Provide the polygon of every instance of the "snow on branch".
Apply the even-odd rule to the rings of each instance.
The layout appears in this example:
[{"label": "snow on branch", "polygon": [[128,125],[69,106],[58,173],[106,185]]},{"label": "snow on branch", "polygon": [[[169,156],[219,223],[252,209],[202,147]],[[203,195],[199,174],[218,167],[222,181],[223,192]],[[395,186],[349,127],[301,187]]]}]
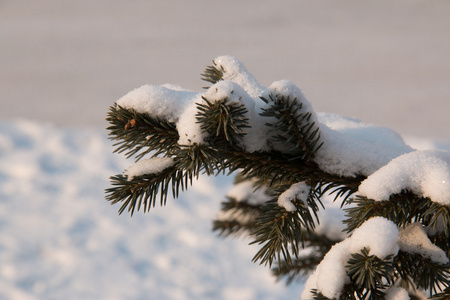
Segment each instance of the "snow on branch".
[{"label": "snow on branch", "polygon": [[388,256],[397,254],[399,247],[397,243],[399,238],[399,232],[396,225],[392,222],[380,217],[367,220],[360,228],[356,229],[352,236],[337,244],[331,248],[315,271],[309,278],[306,284],[304,292],[302,294],[302,299],[312,299],[311,290],[315,289],[328,298],[333,299],[338,299],[341,294],[345,284],[349,283],[350,279],[348,275],[345,267],[352,253],[356,253],[365,248],[369,249],[369,254],[377,257],[383,259]]},{"label": "snow on branch", "polygon": [[393,194],[398,194],[404,190],[409,190],[419,196],[428,197],[433,201],[443,205],[450,205],[450,153],[447,151],[429,150],[427,151],[416,151],[401,156],[393,160],[369,176],[366,180],[362,182],[359,188],[359,192],[366,197],[379,201],[386,200]]},{"label": "snow on branch", "polygon": [[[201,75],[211,85],[200,92],[193,92],[172,84],[158,86],[146,85],[132,91],[118,100],[108,114],[110,138],[116,141],[116,152],[124,152],[129,157],[136,156],[136,162],[122,174],[110,178],[114,187],[107,190],[107,199],[113,203],[123,202],[119,212],[127,209],[132,214],[142,206],[145,212],[154,206],[158,193],[163,206],[171,189],[174,198],[202,173],[216,175],[222,172],[238,173],[236,184],[222,205],[222,212],[214,223],[214,230],[225,236],[246,232],[260,248],[252,260],[265,265],[278,264],[278,274],[292,279],[293,274],[307,274],[324,257],[307,281],[302,299],[378,299],[405,299],[410,291],[396,287],[400,281],[431,292],[448,291],[450,222],[450,153],[446,151],[418,151],[405,144],[401,136],[392,130],[335,114],[317,113],[299,88],[288,80],[275,81],[267,87],[262,86],[236,57],[220,56]],[[332,193],[342,202],[338,207],[329,198]],[[347,219],[343,220],[342,205],[347,213]],[[347,232],[341,232],[345,223]]]}]

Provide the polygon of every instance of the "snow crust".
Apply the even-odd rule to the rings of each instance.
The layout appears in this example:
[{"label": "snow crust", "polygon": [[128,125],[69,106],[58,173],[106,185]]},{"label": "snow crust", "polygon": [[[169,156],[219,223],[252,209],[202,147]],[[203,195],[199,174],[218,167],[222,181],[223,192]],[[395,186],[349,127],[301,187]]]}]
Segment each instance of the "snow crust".
[{"label": "snow crust", "polygon": [[322,140],[324,143],[317,153],[315,160],[319,165],[323,169],[330,173],[345,176],[370,175],[393,159],[405,153],[413,151],[413,149],[404,143],[400,135],[390,129],[362,122],[356,119],[349,118],[333,114],[323,113],[319,113],[318,118],[321,124],[320,129]]},{"label": "snow crust", "polygon": [[350,241],[345,239],[344,241],[334,245],[330,251],[326,255],[322,261],[317,267],[313,274],[307,279],[304,290],[301,295],[301,299],[312,299],[313,297],[310,292],[312,289],[316,289],[329,298],[339,297],[341,289],[345,284],[350,282],[350,280],[346,273],[344,266],[350,256],[348,249]]},{"label": "snow crust", "polygon": [[133,165],[128,168],[124,173],[128,180],[132,180],[135,176],[141,176],[147,174],[156,174],[161,172],[167,168],[174,165],[174,160],[171,158],[157,157],[141,160],[137,162]]},{"label": "snow crust", "polygon": [[381,258],[384,258],[389,255],[396,255],[399,249],[398,242],[399,236],[399,232],[396,225],[392,222],[381,217],[375,217],[368,220],[364,223],[348,238],[339,243],[335,244],[325,256],[314,272],[308,279],[305,285],[305,289],[301,295],[301,299],[312,299],[311,289],[316,289],[328,298],[338,298],[344,285],[350,280],[345,270],[345,266],[352,253],[358,253],[362,249],[367,247],[370,251],[370,255],[375,255]]},{"label": "snow crust", "polygon": [[373,217],[361,225],[359,228],[355,230],[350,239],[351,243],[349,249],[353,254],[365,247],[370,249],[369,255],[374,255],[380,258],[384,258],[389,255],[395,255],[398,253],[399,247],[397,243],[399,239],[399,231],[397,227],[393,222],[381,217]]},{"label": "snow crust", "polygon": [[260,108],[263,102],[258,98],[265,90],[235,57],[228,56],[219,56],[214,61],[218,66],[226,71],[223,79],[210,87],[207,91],[202,93],[192,92],[176,85],[170,84],[159,86],[145,85],[130,92],[118,100],[117,104],[125,108],[131,108],[141,113],[147,113],[153,117],[160,118],[175,123],[180,136],[179,145],[205,144],[205,134],[201,129],[196,117],[197,111],[196,103],[204,103],[203,97],[212,103],[225,99],[231,103],[245,105],[248,111],[247,116],[251,127],[247,130],[241,146],[249,152],[268,150],[267,141],[267,130],[264,125],[265,120],[259,119]]},{"label": "snow crust", "polygon": [[268,88],[264,96],[266,99],[271,94],[278,95],[284,97],[288,97],[292,100],[295,99],[302,104],[302,109],[300,110],[304,113],[311,113],[311,122],[316,122],[316,118],[314,110],[311,103],[307,100],[300,88],[290,81],[288,80],[280,80],[272,83]]},{"label": "snow crust", "polygon": [[248,72],[243,63],[234,57],[227,55],[223,55],[225,56],[220,56],[214,59],[215,63],[224,69],[224,80],[228,80],[234,82],[238,84],[252,97],[258,97],[264,92],[265,88],[259,84],[255,77],[249,72]]},{"label": "snow crust", "polygon": [[194,99],[197,95],[197,93],[188,91],[178,86],[169,84],[161,86],[149,85],[145,85],[131,91],[118,100],[117,104],[122,107],[129,109],[131,108],[140,113],[148,113],[153,116],[159,118],[172,122],[176,122],[178,120],[179,116]]},{"label": "snow crust", "polygon": [[309,195],[310,189],[308,185],[303,182],[299,182],[299,183],[294,184],[280,195],[278,198],[278,204],[283,207],[288,211],[293,212],[291,211],[296,211],[296,206],[291,202],[295,200],[300,200],[306,203],[307,200]]},{"label": "snow crust", "polygon": [[196,115],[197,111],[197,107],[195,102],[192,102],[185,110],[181,115],[176,125],[179,135],[179,139],[178,141],[179,145],[184,145],[203,144],[205,139],[206,135],[202,130],[199,123],[197,123]]},{"label": "snow crust", "polygon": [[399,193],[403,190],[408,189],[418,195],[428,197],[433,201],[443,205],[450,205],[450,151],[428,150],[423,151],[417,151],[403,155],[393,160],[362,182],[359,188],[359,192],[363,195],[369,198],[380,201],[388,199],[391,194]]},{"label": "snow crust", "polygon": [[418,223],[413,223],[408,226],[404,229],[400,231],[399,244],[401,250],[410,253],[415,254],[419,254],[426,258],[428,258],[437,263],[445,264],[449,262],[445,252],[430,241],[422,224]]}]

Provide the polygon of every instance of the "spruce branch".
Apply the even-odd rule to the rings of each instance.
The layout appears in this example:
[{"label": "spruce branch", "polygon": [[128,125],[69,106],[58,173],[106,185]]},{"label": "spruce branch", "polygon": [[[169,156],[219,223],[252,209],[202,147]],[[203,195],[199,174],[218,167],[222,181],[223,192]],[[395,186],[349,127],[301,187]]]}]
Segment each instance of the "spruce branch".
[{"label": "spruce branch", "polygon": [[117,147],[113,153],[120,153],[125,152],[126,157],[130,157],[137,154],[137,160],[153,151],[153,157],[163,153],[171,157],[171,149],[174,149],[179,138],[178,132],[174,123],[155,118],[145,113],[139,113],[132,109],[126,109],[116,104],[111,106],[106,119],[111,125],[106,129],[109,130],[109,139],[119,141],[112,146]]},{"label": "spruce branch", "polygon": [[[196,104],[197,112],[195,117],[204,137],[201,142],[179,145],[178,124],[117,105],[111,107],[107,117],[110,139],[116,142],[114,152],[124,153],[128,157],[135,156],[137,161],[146,156],[171,158],[174,164],[157,173],[129,177],[122,175],[111,176],[112,187],[106,190],[107,200],[114,204],[121,203],[119,214],[126,210],[131,214],[142,209],[146,212],[156,205],[159,196],[160,205],[165,205],[170,189],[174,198],[202,173],[213,175],[227,171],[231,173],[240,170],[239,180],[252,180],[256,188],[266,187],[269,200],[264,203],[255,203],[247,199],[239,201],[229,196],[222,204],[223,215],[213,223],[213,229],[221,236],[239,235],[247,232],[253,239],[252,244],[261,245],[252,261],[269,266],[277,264],[273,271],[279,278],[286,278],[289,283],[299,276],[305,276],[313,269],[337,241],[333,240],[314,231],[318,218],[318,212],[322,197],[326,194],[334,195],[336,199],[342,199],[342,206],[350,204],[346,211],[346,231],[352,232],[371,217],[380,216],[393,221],[399,228],[418,221],[430,229],[428,234],[431,241],[449,254],[450,250],[450,207],[434,202],[430,199],[406,190],[393,195],[383,201],[376,201],[360,195],[354,195],[366,176],[341,176],[323,171],[315,161],[319,148],[328,141],[323,139],[313,111],[295,97],[272,93],[260,99],[266,103],[259,117],[265,120],[270,134],[264,142],[273,150],[246,152],[244,145],[246,130],[250,126],[248,110],[232,92],[222,99],[208,99],[206,95]],[[401,251],[394,257],[390,256],[382,259],[369,254],[369,250],[364,248],[358,253],[353,253],[346,266],[346,271],[352,281],[344,286],[339,299],[384,299],[385,289],[398,283],[410,284],[412,288],[427,289],[439,299],[443,299],[449,295],[449,279],[450,265],[435,262],[418,254],[412,254]],[[278,203],[278,196],[294,184],[303,182],[310,188],[307,200],[297,198],[290,200],[296,210],[288,211]],[[202,80],[215,84],[226,77],[224,66],[214,62],[202,73]],[[329,299],[316,290],[312,294],[315,299]]]},{"label": "spruce branch", "polygon": [[348,261],[346,267],[348,275],[357,286],[371,292],[371,294],[376,294],[390,285],[394,284],[395,270],[391,263],[392,255],[390,255],[382,259],[374,255],[369,255],[369,249],[363,248],[360,253],[353,253],[352,256]]},{"label": "spruce branch", "polygon": [[273,199],[266,202],[262,207],[263,212],[257,219],[257,227],[253,234],[256,239],[250,244],[256,244],[263,245],[253,258],[254,262],[258,261],[262,264],[271,266],[276,261],[285,260],[288,264],[292,264],[292,257],[291,252],[297,259],[300,248],[304,246],[304,232],[310,232],[314,229],[317,216],[318,207],[316,202],[310,199],[305,203],[301,201],[295,202],[296,211],[292,212],[288,212],[284,207],[278,206],[277,199]]},{"label": "spruce branch", "polygon": [[277,264],[277,266],[271,270],[273,275],[277,277],[277,280],[286,280],[286,285],[289,285],[300,278],[304,278],[311,274],[311,273],[320,262],[323,258],[323,256],[314,254],[309,255],[300,257],[296,259],[293,259],[291,263],[287,263],[287,262],[283,260]]},{"label": "spruce branch", "polygon": [[262,108],[263,112],[260,115],[264,117],[274,117],[277,121],[273,123],[266,123],[266,125],[272,128],[272,132],[276,135],[272,138],[286,145],[290,145],[288,152],[297,154],[303,160],[312,161],[316,152],[322,145],[320,138],[320,134],[319,127],[313,122],[311,122],[311,112],[303,111],[303,103],[299,103],[297,98],[293,98],[276,94],[270,94],[269,98],[259,97],[266,103],[271,105],[267,108]]},{"label": "spruce branch", "polygon": [[221,211],[234,213],[234,211],[238,210],[241,215],[241,213],[250,214],[259,214],[263,211],[261,208],[262,204],[251,204],[244,200],[245,201],[237,201],[235,198],[226,196],[227,201],[223,201],[221,207]]},{"label": "spruce branch", "polygon": [[211,146],[203,144],[194,144],[192,145],[181,145],[177,153],[177,159],[176,164],[179,169],[185,170],[188,177],[189,177],[191,181],[193,177],[197,178],[204,171],[208,176],[213,175],[215,170],[219,170],[223,168],[222,167],[223,154],[215,148]]},{"label": "spruce branch", "polygon": [[[426,212],[421,213],[421,217],[424,221],[424,223],[434,229],[439,229],[442,225],[444,232],[444,234],[448,241],[450,238],[450,206],[444,205],[435,202],[431,202],[427,207]],[[447,252],[450,246],[447,241]]]},{"label": "spruce branch", "polygon": [[290,156],[277,152],[271,152],[267,153],[257,152],[248,153],[239,151],[231,151],[229,154],[229,158],[227,161],[227,166],[231,172],[238,170],[240,170],[242,176],[249,179],[254,177],[257,181],[257,185],[278,186],[282,184],[291,185],[306,178],[309,173],[315,171],[315,167],[300,160],[293,160]]},{"label": "spruce branch", "polygon": [[228,236],[232,235],[237,236],[244,233],[251,233],[256,227],[256,219],[262,212],[260,204],[251,204],[245,201],[238,201],[232,197],[226,197],[228,201],[223,201],[221,207],[221,211],[225,216],[213,221],[213,231],[218,232],[218,236]]},{"label": "spruce branch", "polygon": [[[339,300],[385,300],[385,293],[380,290],[365,290],[350,283],[345,285],[344,286],[341,294],[338,299]],[[325,296],[314,288],[311,292],[314,300],[335,300],[337,299],[332,299]]]},{"label": "spruce branch", "polygon": [[430,296],[445,289],[448,289],[450,284],[450,263],[443,264],[433,261],[418,254],[414,254],[402,251],[399,251],[398,255],[393,259],[394,266],[399,277],[406,282],[412,283],[412,286],[424,289],[429,291]]},{"label": "spruce branch", "polygon": [[270,202],[265,205],[267,212],[260,217],[258,226],[254,233],[256,239],[250,244],[263,244],[252,260],[254,262],[260,261],[260,264],[269,265],[269,268],[276,260],[280,261],[282,258],[290,264],[292,263],[291,252],[297,257],[299,250],[298,246],[302,240],[302,234],[301,225],[302,221],[296,214],[287,212],[276,203]]},{"label": "spruce branch", "polygon": [[351,178],[342,177],[338,176],[334,176],[330,174],[318,174],[317,177],[322,179],[317,183],[316,189],[320,197],[326,194],[330,195],[334,195],[334,201],[341,199],[341,208],[345,205],[351,202],[347,200],[357,192],[359,184],[367,177],[361,175]]},{"label": "spruce branch", "polygon": [[142,205],[144,212],[148,212],[155,205],[158,194],[160,194],[160,206],[165,205],[170,188],[174,197],[177,197],[180,189],[184,191],[190,181],[185,172],[173,166],[167,168],[161,172],[156,174],[149,174],[137,176],[130,180],[126,176],[119,174],[110,178],[113,187],[106,190],[106,198],[111,204],[122,203],[118,213],[120,214],[128,208],[128,212],[133,215],[135,210],[139,211]]},{"label": "spruce branch", "polygon": [[389,200],[385,201],[376,201],[360,195],[357,195],[348,201],[349,204],[356,204],[353,206],[345,209],[347,218],[343,221],[346,226],[347,232],[350,232],[362,225],[366,219],[376,216],[381,216],[392,221],[400,227],[403,227],[408,224],[418,221],[424,223],[425,212],[427,212],[432,202],[427,198],[420,197],[409,191],[404,191],[399,194],[394,194],[390,196]]},{"label": "spruce branch", "polygon": [[320,235],[314,232],[306,232],[305,230],[303,237],[305,248],[309,249],[309,254],[301,254],[298,258],[292,259],[291,264],[284,260],[278,261],[276,267],[272,268],[272,274],[276,276],[278,280],[286,279],[286,285],[290,284],[295,280],[304,278],[309,275],[313,271],[333,245],[334,245],[341,240],[333,240],[324,235]]},{"label": "spruce branch", "polygon": [[440,248],[446,253],[447,257],[450,257],[450,247],[449,238],[445,233],[439,232],[437,232],[433,234],[428,234],[428,238],[429,238],[431,242]]},{"label": "spruce branch", "polygon": [[220,147],[221,142],[225,141],[235,147],[245,135],[244,128],[249,128],[248,124],[248,120],[245,116],[247,110],[244,105],[231,102],[226,98],[219,100],[211,101],[202,96],[204,103],[196,103],[198,112],[196,118],[201,125],[201,130],[209,134],[208,142],[215,145],[216,147]]},{"label": "spruce branch", "polygon": [[[223,76],[225,71],[222,65],[218,65],[213,59],[213,64],[211,65],[206,68],[203,74],[201,74],[202,78],[201,79],[210,83],[214,84],[221,80],[223,80]],[[205,87],[206,90],[209,87]]]},{"label": "spruce branch", "polygon": [[446,300],[450,299],[450,287],[446,287],[442,292],[438,293],[437,293],[430,298],[432,300]]},{"label": "spruce branch", "polygon": [[[276,187],[282,185],[291,185],[298,182],[305,181],[311,186],[321,185],[317,187],[324,192],[335,189],[342,190],[350,195],[356,192],[361,182],[366,178],[362,176],[350,177],[345,177],[328,173],[320,169],[316,163],[303,160],[295,156],[275,151],[263,153],[264,152],[255,152],[249,153],[237,151],[230,151],[227,155],[227,168],[232,172],[240,170],[242,176],[249,179],[252,178],[257,179],[259,185],[266,185],[269,187]],[[333,184],[329,188],[325,189],[329,184]]]},{"label": "spruce branch", "polygon": [[316,289],[312,289],[311,292],[312,296],[313,294],[313,299],[316,300],[333,300],[331,299],[327,297],[326,297]]},{"label": "spruce branch", "polygon": [[[384,293],[377,290],[372,295],[371,291],[365,291],[361,288],[349,283],[350,284],[345,284],[339,297],[338,300],[384,300]],[[314,300],[335,300],[337,299],[332,299],[325,296],[316,289],[312,289],[311,291]]]},{"label": "spruce branch", "polygon": [[212,230],[215,232],[217,232],[219,237],[224,237],[233,236],[237,237],[245,233],[251,232],[255,227],[254,222],[250,221],[242,221],[234,219],[229,220],[214,220]]}]

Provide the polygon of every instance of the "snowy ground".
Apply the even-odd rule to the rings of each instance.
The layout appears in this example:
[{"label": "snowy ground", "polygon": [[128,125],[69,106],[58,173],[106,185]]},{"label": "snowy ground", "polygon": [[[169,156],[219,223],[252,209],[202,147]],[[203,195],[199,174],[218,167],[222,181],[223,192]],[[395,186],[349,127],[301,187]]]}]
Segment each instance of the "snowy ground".
[{"label": "snowy ground", "polygon": [[168,202],[168,207],[132,217],[116,215],[117,207],[112,207],[103,199],[109,176],[120,172],[131,163],[111,153],[112,148],[106,137],[104,120],[108,106],[131,90],[145,84],[175,83],[197,91],[204,85],[198,78],[204,67],[219,55],[230,54],[240,59],[262,84],[267,85],[276,80],[289,79],[302,88],[316,110],[343,114],[392,128],[407,136],[412,145],[422,148],[450,148],[450,57],[450,2],[413,0],[364,2],[354,0],[332,1],[184,1],[124,1],[52,0],[43,2],[4,0],[0,2],[0,190],[0,299],[299,299],[302,285],[295,285],[286,289],[283,284],[274,283],[267,270],[250,262],[255,249],[246,245],[247,241],[218,239],[210,231],[212,217],[217,213],[222,196],[230,185],[230,178],[205,178],[179,199]]},{"label": "snowy ground", "polygon": [[295,285],[288,289],[281,284],[276,285],[269,272],[250,262],[256,248],[247,246],[248,240],[220,240],[211,231],[211,218],[218,212],[220,201],[230,184],[230,178],[204,178],[179,200],[170,199],[164,209],[156,208],[148,214],[136,214],[132,219],[127,215],[117,216],[117,208],[103,200],[103,189],[108,186],[107,177],[120,172],[129,164],[118,156],[110,154],[112,145],[106,140],[104,132],[96,130],[68,130],[26,121],[0,122],[0,299],[214,299],[286,299],[293,296],[298,297],[300,287]]}]

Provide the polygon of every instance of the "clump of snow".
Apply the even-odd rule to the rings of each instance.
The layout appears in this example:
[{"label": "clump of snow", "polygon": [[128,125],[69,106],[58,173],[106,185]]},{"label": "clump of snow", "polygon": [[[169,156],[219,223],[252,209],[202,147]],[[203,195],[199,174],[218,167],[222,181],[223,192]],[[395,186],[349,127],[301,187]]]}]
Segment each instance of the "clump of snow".
[{"label": "clump of snow", "polygon": [[[269,95],[276,94],[291,99],[296,99],[302,106],[301,113],[311,113],[310,122],[314,122],[319,127],[320,135],[320,139],[323,144],[316,154],[315,159],[316,163],[324,170],[330,173],[342,176],[354,176],[361,175],[368,176],[386,164],[394,158],[414,150],[405,144],[400,135],[390,129],[369,124],[364,123],[358,120],[333,114],[316,114],[311,104],[305,97],[300,89],[290,81],[284,80],[273,82],[262,96],[269,100]],[[274,144],[273,148],[283,152],[283,145],[278,145]]]},{"label": "clump of snow", "polygon": [[410,298],[407,291],[404,289],[400,287],[392,287],[386,291],[385,298],[387,300],[409,300]]},{"label": "clump of snow", "polygon": [[248,106],[252,107],[255,103],[251,100],[249,100],[249,97],[245,90],[238,84],[232,81],[228,80],[223,80],[216,83],[209,88],[203,95],[207,100],[213,103],[227,98],[227,102],[231,104],[243,104],[247,107]]},{"label": "clump of snow", "polygon": [[174,162],[173,158],[163,157],[155,157],[153,158],[141,160],[137,162],[133,165],[128,168],[124,173],[128,180],[132,180],[135,176],[141,176],[147,174],[156,174],[161,172],[167,168],[173,166]]},{"label": "clump of snow", "polygon": [[415,136],[403,136],[405,142],[413,148],[417,150],[443,150],[450,151],[450,141],[440,140],[432,140],[428,138],[419,137]]},{"label": "clump of snow", "polygon": [[260,109],[255,105],[255,101],[263,101],[252,98],[242,86],[231,80],[226,79],[218,82],[211,86],[205,93],[197,95],[196,101],[190,104],[181,115],[177,123],[177,127],[180,137],[178,143],[182,145],[205,144],[206,134],[202,130],[196,116],[198,111],[196,103],[205,103],[204,98],[212,103],[226,99],[227,103],[232,104],[243,104],[247,110],[246,117],[251,128],[244,128],[245,135],[239,145],[248,152],[263,151],[268,150],[267,139],[267,128],[264,124],[259,115]]},{"label": "clump of snow", "polygon": [[366,197],[379,201],[386,200],[393,194],[399,193],[404,190],[409,190],[424,197],[428,197],[433,201],[443,205],[450,205],[450,151],[426,150],[408,153],[393,160],[363,181],[359,187],[359,192]]},{"label": "clump of snow", "polygon": [[272,94],[281,96],[282,97],[289,97],[292,102],[295,98],[300,105],[300,102],[302,106],[301,113],[311,113],[311,122],[316,122],[316,118],[315,113],[311,104],[306,98],[302,92],[300,88],[298,88],[295,84],[288,80],[280,80],[272,83],[269,87],[266,92],[265,98],[269,100],[268,95]]},{"label": "clump of snow", "polygon": [[[305,283],[305,285],[300,297],[301,300],[309,300],[313,299],[313,294],[310,292],[314,289],[318,290],[317,289],[317,285],[319,272],[319,270],[317,266],[313,273],[310,274]],[[344,284],[349,282],[349,277],[345,274],[343,274],[343,277],[339,277],[344,281],[343,285]],[[332,247],[339,247],[338,244],[337,244]],[[340,282],[339,285],[341,284]]]},{"label": "clump of snow", "polygon": [[318,113],[319,121],[331,129],[347,135],[359,140],[374,144],[382,148],[398,149],[397,151],[411,152],[412,148],[407,145],[399,134],[393,130],[389,128],[378,126],[373,124],[365,123],[358,119],[330,113]]},{"label": "clump of snow", "polygon": [[212,103],[225,100],[230,105],[244,105],[247,110],[247,114],[243,117],[247,118],[252,127],[245,129],[246,135],[242,141],[241,146],[247,151],[252,152],[262,149],[266,143],[266,135],[260,133],[261,130],[259,126],[255,126],[255,119],[257,118],[255,110],[255,102],[239,84],[229,80],[222,80],[212,85],[205,93],[197,95],[197,101],[186,108],[186,109],[181,115],[177,125],[177,129],[180,136],[179,145],[205,144],[206,133],[202,131],[196,116],[198,111],[196,103],[206,104],[205,99]]},{"label": "clump of snow", "polygon": [[[433,244],[428,238],[422,225],[420,224],[412,224],[400,231],[394,223],[382,217],[373,217],[361,225],[351,236],[339,243],[335,244],[327,254],[311,276],[307,280],[301,299],[312,299],[311,290],[316,289],[328,298],[338,298],[344,285],[349,282],[349,278],[345,270],[345,266],[352,253],[358,253],[361,249],[365,248],[369,249],[369,254],[383,259],[389,255],[396,255],[400,249],[406,252],[419,254],[436,262],[444,264],[449,261],[444,251]],[[392,288],[387,291],[387,299],[393,299],[398,300],[409,299],[405,290],[401,289]]]},{"label": "clump of snow", "polygon": [[373,217],[362,224],[359,228],[355,230],[351,237],[351,245],[349,249],[353,254],[364,248],[370,249],[369,255],[374,255],[382,259],[389,255],[397,255],[399,248],[398,244],[399,236],[399,230],[395,223],[382,217]]},{"label": "clump of snow", "polygon": [[259,115],[263,101],[258,98],[266,91],[237,59],[230,56],[221,56],[213,60],[218,68],[224,71],[223,79],[210,87],[205,93],[192,92],[175,85],[166,84],[161,86],[145,85],[130,92],[118,100],[117,104],[125,108],[133,109],[141,113],[147,113],[152,116],[176,123],[177,129],[180,137],[178,143],[182,145],[205,144],[205,135],[196,119],[197,109],[196,103],[204,102],[203,97],[213,102],[225,99],[231,103],[242,103],[248,111],[247,116],[250,127],[245,130],[246,134],[241,145],[247,152],[264,151],[270,150],[267,143],[267,129],[264,125],[264,121]]},{"label": "clump of snow", "polygon": [[306,203],[307,200],[309,195],[310,190],[310,186],[303,182],[299,182],[299,183],[294,184],[281,194],[278,198],[278,205],[285,208],[288,212],[296,211],[296,206],[291,202],[295,200],[300,200]]},{"label": "clump of snow", "polygon": [[178,86],[174,85],[155,86],[153,85],[144,85],[128,93],[118,100],[117,104],[122,107],[129,109],[133,109],[140,113],[147,113],[154,117],[160,118],[172,122],[177,121],[178,117],[193,100],[196,96],[197,93],[185,90]]},{"label": "clump of snow", "polygon": [[361,175],[368,176],[386,164],[393,159],[405,153],[412,151],[412,148],[406,145],[397,133],[389,129],[368,124],[352,119],[332,114],[318,114],[318,118],[320,122],[320,131],[323,144],[316,154],[315,160],[322,169],[330,173],[342,176],[354,176]]},{"label": "clump of snow", "polygon": [[[258,115],[261,111],[260,107],[254,104],[253,108],[247,107],[249,110],[248,114],[247,114],[249,118],[248,123],[250,127],[245,129],[246,135],[244,136],[242,145],[245,150],[250,153],[259,151],[264,152],[269,151],[270,147],[268,141],[269,133],[269,128],[265,124],[265,120]],[[263,101],[258,99],[261,103]]]},{"label": "clump of snow", "polygon": [[325,256],[314,272],[307,279],[304,290],[301,295],[301,299],[312,299],[311,289],[316,289],[328,298],[338,298],[344,285],[350,282],[350,280],[345,270],[344,266],[350,257],[348,249],[350,241],[347,239],[339,243],[335,244]]},{"label": "clump of snow", "polygon": [[397,227],[393,222],[381,217],[375,217],[368,220],[355,230],[353,235],[339,243],[335,244],[325,256],[314,272],[307,280],[301,299],[312,299],[311,290],[316,289],[328,298],[338,298],[344,285],[350,281],[345,269],[345,266],[352,253],[357,253],[364,248],[368,248],[371,255],[375,255],[380,258],[384,258],[389,255],[395,255],[399,249],[398,243],[399,233]]},{"label": "clump of snow", "polygon": [[415,254],[419,254],[426,258],[428,258],[437,263],[445,264],[449,262],[445,252],[430,241],[421,223],[413,223],[404,229],[400,231],[400,236],[399,245],[401,250],[406,252]]},{"label": "clump of snow", "polygon": [[206,134],[202,130],[199,123],[197,122],[196,115],[197,111],[197,107],[195,101],[187,107],[181,115],[176,125],[179,136],[178,145],[184,145],[203,144],[205,143],[204,139],[206,138]]},{"label": "clump of snow", "polygon": [[231,56],[226,55],[224,56],[220,56],[213,60],[219,68],[223,68],[224,72],[223,79],[232,81],[236,83],[242,87],[251,97],[258,97],[264,92],[265,88],[261,86],[252,74],[248,72],[244,65],[236,58]]}]

